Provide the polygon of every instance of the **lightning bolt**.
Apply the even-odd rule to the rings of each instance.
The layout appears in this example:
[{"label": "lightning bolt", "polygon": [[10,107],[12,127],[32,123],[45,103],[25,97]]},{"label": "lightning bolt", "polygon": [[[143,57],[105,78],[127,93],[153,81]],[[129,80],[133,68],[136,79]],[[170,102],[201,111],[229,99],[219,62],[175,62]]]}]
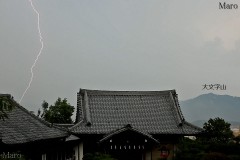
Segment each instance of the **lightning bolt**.
[{"label": "lightning bolt", "polygon": [[19,102],[20,103],[31,86],[31,84],[33,80],[34,74],[33,70],[36,65],[37,62],[42,52],[44,45],[42,36],[40,26],[40,15],[36,8],[35,7],[32,1],[33,0],[29,0],[29,2],[34,12],[36,13],[37,17],[37,25],[39,38],[41,45],[41,47],[35,60],[34,61],[33,66],[32,64],[30,71],[31,69],[31,77],[27,87],[23,93],[21,98]]}]

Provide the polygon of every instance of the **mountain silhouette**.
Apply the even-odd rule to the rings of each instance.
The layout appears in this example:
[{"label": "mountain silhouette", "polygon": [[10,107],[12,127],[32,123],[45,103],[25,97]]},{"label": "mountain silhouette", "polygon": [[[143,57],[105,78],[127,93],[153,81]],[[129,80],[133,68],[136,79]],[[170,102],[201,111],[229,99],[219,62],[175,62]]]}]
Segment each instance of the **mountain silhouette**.
[{"label": "mountain silhouette", "polygon": [[240,97],[236,97],[228,95],[218,95],[211,93],[207,94],[204,94],[192,99],[181,101],[180,100],[180,105],[184,116],[187,121],[192,122],[199,126],[210,119],[210,118],[214,118],[218,117],[222,118],[229,123],[240,124]]}]

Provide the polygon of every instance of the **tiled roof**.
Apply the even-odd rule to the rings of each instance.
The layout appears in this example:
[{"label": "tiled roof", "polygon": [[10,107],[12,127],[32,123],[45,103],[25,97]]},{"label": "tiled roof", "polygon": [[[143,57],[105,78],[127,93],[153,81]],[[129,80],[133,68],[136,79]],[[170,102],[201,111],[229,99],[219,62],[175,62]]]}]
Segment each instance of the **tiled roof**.
[{"label": "tiled roof", "polygon": [[110,133],[106,135],[100,140],[98,141],[101,143],[116,135],[120,134],[124,132],[128,132],[131,131],[139,134],[145,137],[146,137],[155,143],[159,144],[160,142],[154,138],[153,139],[152,135],[145,133],[142,132],[136,129],[132,128],[132,126],[128,124],[129,125],[127,125],[124,127]]},{"label": "tiled roof", "polygon": [[67,136],[67,132],[56,127],[51,127],[51,124],[47,123],[25,109],[12,99],[10,95],[1,95],[0,93],[0,96],[8,96],[9,100],[13,101],[14,105],[15,103],[13,110],[8,113],[8,119],[4,120],[6,121],[0,120],[0,130],[2,142],[6,144],[19,144],[36,141],[49,139],[58,138],[63,138]]},{"label": "tiled roof", "polygon": [[108,91],[90,90],[80,89],[78,96],[78,103],[77,114],[76,118],[77,122],[75,126],[71,127],[70,131],[80,134],[106,134],[113,131],[121,128],[129,124],[134,128],[145,133],[152,134],[174,134],[193,135],[202,132],[202,129],[195,126],[185,121],[180,109],[177,96],[175,90],[159,91]]}]

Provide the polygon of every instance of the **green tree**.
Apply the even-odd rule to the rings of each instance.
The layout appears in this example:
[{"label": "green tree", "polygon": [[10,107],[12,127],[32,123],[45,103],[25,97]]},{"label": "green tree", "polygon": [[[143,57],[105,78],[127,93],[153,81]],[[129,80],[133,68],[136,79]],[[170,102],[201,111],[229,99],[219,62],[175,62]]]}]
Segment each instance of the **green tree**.
[{"label": "green tree", "polygon": [[236,141],[233,141],[233,135],[232,131],[230,129],[230,124],[224,121],[224,120],[220,118],[217,118],[213,119],[209,119],[209,121],[205,123],[203,127],[205,130],[206,134],[204,134],[198,135],[196,140],[192,140],[187,138],[183,138],[179,143],[177,148],[178,148],[176,155],[176,160],[215,160],[213,159],[222,160],[239,160],[240,158],[239,154],[240,152],[240,146],[238,143],[238,138],[234,139]]},{"label": "green tree", "polygon": [[180,140],[178,144],[178,149],[176,155],[176,160],[201,160],[203,158],[205,151],[206,146],[198,141],[187,138],[184,138]]},{"label": "green tree", "polygon": [[226,120],[223,119],[218,117],[213,119],[210,118],[208,122],[204,123],[203,129],[204,128],[206,132],[206,135],[205,140],[211,143],[226,143],[230,142],[233,138],[233,133],[230,128],[230,123],[224,121]]},{"label": "green tree", "polygon": [[60,123],[62,124],[73,123],[71,116],[72,116],[74,111],[74,107],[72,106],[68,103],[66,98],[63,99],[63,100],[60,98],[58,98],[54,104],[54,105],[49,106],[49,104],[45,101],[43,101],[42,106],[42,111],[43,109],[42,115],[40,110],[38,111],[38,115],[46,121],[50,122],[51,123]]},{"label": "green tree", "polygon": [[205,155],[203,159],[204,160],[232,160],[225,155],[226,154],[215,152],[211,152],[206,154]]},{"label": "green tree", "polygon": [[1,96],[0,94],[0,120],[6,120],[4,119],[8,118],[8,112],[12,110],[14,105],[13,101],[10,99],[9,100],[9,96]]}]

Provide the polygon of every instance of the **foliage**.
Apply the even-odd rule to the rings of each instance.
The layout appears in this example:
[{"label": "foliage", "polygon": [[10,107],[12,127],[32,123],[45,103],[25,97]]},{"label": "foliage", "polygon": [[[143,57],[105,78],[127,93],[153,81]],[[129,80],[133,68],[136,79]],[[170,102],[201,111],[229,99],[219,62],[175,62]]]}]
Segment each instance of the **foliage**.
[{"label": "foliage", "polygon": [[213,143],[226,143],[230,142],[233,138],[233,133],[230,128],[230,123],[224,121],[224,119],[218,117],[214,119],[212,119],[210,118],[208,122],[204,123],[203,129],[204,128],[206,132],[206,136],[205,138],[206,142]]},{"label": "foliage", "polygon": [[95,153],[88,153],[84,155],[83,160],[117,160],[113,158],[112,159],[111,155],[101,153],[97,152]]},{"label": "foliage", "polygon": [[203,159],[204,160],[232,160],[229,158],[224,154],[216,152],[212,152],[205,154],[205,155]]},{"label": "foliage", "polygon": [[212,160],[216,159],[219,160],[223,159],[230,160],[240,160],[240,155],[239,157],[240,149],[240,145],[235,143],[213,143],[209,144],[200,142],[202,141],[197,140],[193,140],[186,138],[184,138],[178,145],[178,150],[176,156],[176,160],[206,160],[210,159]]},{"label": "foliage", "polygon": [[240,155],[229,155],[228,157],[232,160],[240,160]]},{"label": "foliage", "polygon": [[200,160],[203,156],[205,152],[204,149],[205,151],[206,146],[201,144],[200,142],[193,140],[192,140],[188,138],[185,138],[183,139],[179,142],[177,154],[176,155],[176,159],[179,160]]},{"label": "foliage", "polygon": [[72,106],[68,103],[66,98],[63,99],[63,100],[60,98],[58,98],[54,104],[49,107],[48,103],[45,101],[43,101],[42,106],[42,111],[43,109],[42,115],[40,109],[38,112],[38,116],[39,116],[45,120],[51,123],[60,123],[62,124],[73,123],[71,116],[72,116],[74,111],[74,107]]},{"label": "foliage", "polygon": [[10,97],[5,96],[1,96],[0,99],[0,121],[1,119],[4,120],[7,118],[8,118],[7,112],[11,111],[13,109],[14,105],[14,103],[8,98]]},{"label": "foliage", "polygon": [[222,119],[220,118],[214,118],[216,119],[211,119],[206,123],[204,124],[204,128],[206,132],[206,134],[202,135],[195,140],[190,140],[192,139],[185,138],[180,141],[178,145],[178,150],[176,154],[176,160],[215,160],[213,159],[220,160],[240,160],[240,155],[239,157],[240,149],[240,144],[238,143],[239,137],[233,139],[232,131],[230,129],[230,125]]}]

